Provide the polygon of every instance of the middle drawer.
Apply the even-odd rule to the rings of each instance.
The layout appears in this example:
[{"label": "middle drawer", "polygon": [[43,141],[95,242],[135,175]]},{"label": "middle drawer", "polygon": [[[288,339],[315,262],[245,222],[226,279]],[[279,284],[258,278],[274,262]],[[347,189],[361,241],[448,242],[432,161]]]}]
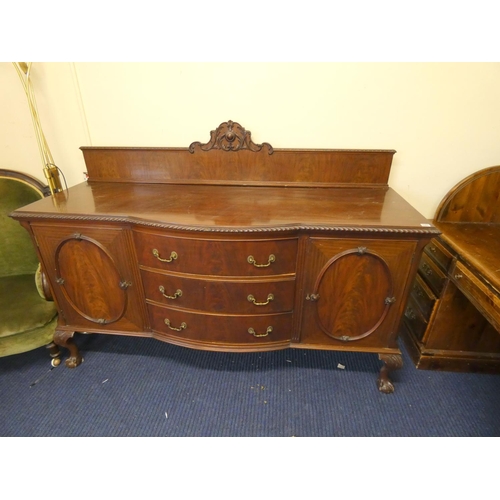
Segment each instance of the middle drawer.
[{"label": "middle drawer", "polygon": [[294,293],[295,281],[293,277],[283,279],[251,280],[220,280],[189,277],[180,275],[163,274],[146,270],[141,270],[147,301],[174,307],[217,313],[242,314],[261,314],[292,311],[294,303]]}]

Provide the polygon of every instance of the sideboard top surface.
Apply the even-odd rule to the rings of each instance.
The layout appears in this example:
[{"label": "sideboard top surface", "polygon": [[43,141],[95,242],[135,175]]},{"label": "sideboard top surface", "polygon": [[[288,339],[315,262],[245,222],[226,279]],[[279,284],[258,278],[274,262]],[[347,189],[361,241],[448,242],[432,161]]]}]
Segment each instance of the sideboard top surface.
[{"label": "sideboard top surface", "polygon": [[15,211],[15,218],[86,220],[119,220],[137,224],[203,231],[255,231],[312,228],[328,230],[364,229],[378,231],[395,231],[421,233],[438,233],[437,229],[391,188],[301,188],[194,185],[149,184],[89,182],[72,187],[68,192],[61,192]]}]

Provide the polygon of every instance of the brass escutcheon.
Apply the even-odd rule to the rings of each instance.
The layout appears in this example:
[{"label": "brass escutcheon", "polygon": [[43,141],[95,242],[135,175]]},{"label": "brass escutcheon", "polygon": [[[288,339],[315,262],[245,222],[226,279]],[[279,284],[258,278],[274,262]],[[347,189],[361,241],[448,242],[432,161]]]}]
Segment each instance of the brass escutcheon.
[{"label": "brass escutcheon", "polygon": [[132,282],[128,281],[121,281],[119,284],[120,288],[124,290],[125,290],[129,287],[132,286]]},{"label": "brass escutcheon", "polygon": [[317,301],[320,297],[320,295],[318,294],[307,294],[306,296],[306,300],[315,301]]}]

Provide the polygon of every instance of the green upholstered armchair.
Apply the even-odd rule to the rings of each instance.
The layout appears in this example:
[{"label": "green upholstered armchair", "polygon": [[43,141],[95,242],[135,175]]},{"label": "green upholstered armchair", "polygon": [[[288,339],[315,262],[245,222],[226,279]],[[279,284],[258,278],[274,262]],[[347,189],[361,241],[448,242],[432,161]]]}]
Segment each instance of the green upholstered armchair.
[{"label": "green upholstered armchair", "polygon": [[57,320],[57,310],[54,302],[45,296],[43,278],[37,256],[28,232],[16,221],[10,218],[9,214],[16,209],[29,204],[50,194],[49,189],[36,179],[28,175],[10,170],[0,169],[0,357],[26,352],[44,346],[48,346],[53,366],[59,365],[59,348],[52,342]]}]

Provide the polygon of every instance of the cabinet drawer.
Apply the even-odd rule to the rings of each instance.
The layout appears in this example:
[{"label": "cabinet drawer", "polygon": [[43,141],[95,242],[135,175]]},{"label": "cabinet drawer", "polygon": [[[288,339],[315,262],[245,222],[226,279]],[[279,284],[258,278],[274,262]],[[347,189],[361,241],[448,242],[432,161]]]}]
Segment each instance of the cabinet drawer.
[{"label": "cabinet drawer", "polygon": [[410,331],[418,340],[422,340],[423,337],[427,328],[427,323],[424,318],[419,311],[416,304],[410,296],[405,312],[403,320],[405,324]]},{"label": "cabinet drawer", "polygon": [[416,278],[413,284],[411,295],[414,301],[422,313],[423,316],[428,319],[433,309],[436,298],[432,291],[426,284],[422,278],[417,274]]},{"label": "cabinet drawer", "polygon": [[143,270],[141,272],[147,300],[175,307],[199,310],[214,313],[252,314],[292,311],[294,300],[295,279],[277,280],[270,279],[265,281],[249,280],[213,280],[189,277],[171,274],[164,274]]},{"label": "cabinet drawer", "polygon": [[465,266],[460,261],[455,262],[450,270],[450,275],[453,282],[457,287],[500,333],[500,292],[489,287],[478,277]]},{"label": "cabinet drawer", "polygon": [[216,240],[189,238],[181,238],[137,231],[134,234],[139,262],[141,266],[181,273],[221,276],[265,276],[287,274],[294,274],[296,266],[297,239],[255,240]]},{"label": "cabinet drawer", "polygon": [[438,296],[440,295],[446,280],[446,275],[426,253],[423,253],[419,266],[419,271],[424,280],[430,287],[434,293]]},{"label": "cabinet drawer", "polygon": [[229,316],[198,313],[157,306],[149,304],[148,306],[152,328],[155,331],[187,343],[194,342],[231,345],[242,345],[291,341],[292,313],[287,313],[264,315],[233,315]]},{"label": "cabinet drawer", "polygon": [[442,270],[446,272],[453,258],[452,254],[447,250],[443,247],[437,239],[433,239],[425,248],[424,251],[440,266]]}]

